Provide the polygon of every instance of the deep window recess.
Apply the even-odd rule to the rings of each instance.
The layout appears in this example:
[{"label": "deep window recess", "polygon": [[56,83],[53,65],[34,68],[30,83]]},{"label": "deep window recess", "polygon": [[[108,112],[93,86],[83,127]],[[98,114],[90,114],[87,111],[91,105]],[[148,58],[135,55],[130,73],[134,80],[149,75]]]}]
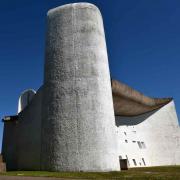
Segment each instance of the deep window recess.
[{"label": "deep window recess", "polygon": [[140,141],[137,141],[139,148],[142,149],[142,146]]},{"label": "deep window recess", "polygon": [[146,167],[146,164],[144,158],[142,158],[143,163]]},{"label": "deep window recess", "polygon": [[126,157],[128,166],[130,166],[130,164],[127,154]]},{"label": "deep window recess", "polygon": [[132,159],[135,166],[137,166],[136,160],[134,159]]},{"label": "deep window recess", "polygon": [[141,142],[142,147],[145,148],[146,148],[146,146],[144,142]]},{"label": "deep window recess", "polygon": [[126,143],[128,143],[128,140],[125,140]]}]

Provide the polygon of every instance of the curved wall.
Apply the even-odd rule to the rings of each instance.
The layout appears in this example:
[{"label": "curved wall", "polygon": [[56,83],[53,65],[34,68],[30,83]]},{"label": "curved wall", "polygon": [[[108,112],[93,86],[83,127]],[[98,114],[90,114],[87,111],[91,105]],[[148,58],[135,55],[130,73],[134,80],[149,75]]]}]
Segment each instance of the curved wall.
[{"label": "curved wall", "polygon": [[48,26],[47,30],[46,53],[43,102],[42,113],[42,139],[41,166],[42,170],[61,171],[102,171],[119,170],[119,164],[116,149],[115,122],[110,79],[108,61],[102,17],[98,8],[91,4],[87,3],[76,3],[63,6],[53,9],[48,12],[47,22]]},{"label": "curved wall", "polygon": [[33,89],[28,89],[24,91],[20,96],[18,102],[18,113],[19,113],[24,110],[25,107],[27,107],[36,93]]},{"label": "curved wall", "polygon": [[31,100],[28,104],[18,115],[18,119],[19,120],[15,121],[4,122],[4,130],[3,135],[2,152],[3,158],[6,163],[7,170],[40,170],[40,164],[41,142],[41,103],[42,99],[43,85],[34,95]]},{"label": "curved wall", "polygon": [[[145,166],[155,166],[180,165],[180,133],[178,121],[174,101],[172,101],[159,109],[142,115],[131,117],[116,116],[117,134],[119,140],[118,144],[119,148],[119,154],[124,158],[128,157],[130,167],[144,166],[142,159],[143,157],[145,162]],[[145,148],[138,147],[138,142],[144,142]],[[137,165],[133,164],[133,159],[136,161]]]}]

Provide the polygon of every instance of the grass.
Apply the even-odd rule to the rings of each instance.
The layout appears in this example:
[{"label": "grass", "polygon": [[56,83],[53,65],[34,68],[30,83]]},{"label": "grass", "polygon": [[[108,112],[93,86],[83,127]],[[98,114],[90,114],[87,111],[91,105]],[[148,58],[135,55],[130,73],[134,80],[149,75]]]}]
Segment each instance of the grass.
[{"label": "grass", "polygon": [[36,171],[11,171],[4,173],[0,173],[0,175],[17,176],[30,176],[49,177],[55,177],[71,179],[120,179],[129,179],[134,180],[139,179],[144,180],[148,179],[149,180],[169,180],[180,180],[180,166],[160,166],[158,167],[154,167],[136,168],[132,168],[127,171],[113,172],[56,172]]}]

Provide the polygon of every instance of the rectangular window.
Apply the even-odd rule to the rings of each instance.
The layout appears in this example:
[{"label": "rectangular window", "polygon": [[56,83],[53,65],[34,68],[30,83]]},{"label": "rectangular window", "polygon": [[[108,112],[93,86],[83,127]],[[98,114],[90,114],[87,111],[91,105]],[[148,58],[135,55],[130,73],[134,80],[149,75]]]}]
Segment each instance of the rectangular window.
[{"label": "rectangular window", "polygon": [[136,141],[131,141],[134,143],[136,143]]},{"label": "rectangular window", "polygon": [[130,166],[129,160],[127,154],[126,157],[128,166]]},{"label": "rectangular window", "polygon": [[139,148],[142,149],[142,146],[140,141],[137,141]]},{"label": "rectangular window", "polygon": [[135,166],[137,166],[136,160],[134,159],[132,159]]},{"label": "rectangular window", "polygon": [[143,163],[146,167],[146,164],[144,158],[142,158]]},{"label": "rectangular window", "polygon": [[141,142],[141,143],[142,146],[145,150],[146,146],[144,142]]}]

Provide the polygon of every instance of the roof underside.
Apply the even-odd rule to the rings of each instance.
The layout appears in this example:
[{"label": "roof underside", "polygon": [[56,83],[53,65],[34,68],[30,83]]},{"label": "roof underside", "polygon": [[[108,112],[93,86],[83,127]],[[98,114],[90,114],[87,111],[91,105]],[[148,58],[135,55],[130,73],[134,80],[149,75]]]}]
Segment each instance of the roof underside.
[{"label": "roof underside", "polygon": [[172,101],[172,98],[151,98],[144,95],[139,92],[120,82],[116,80],[112,80],[112,90],[114,107],[115,115],[120,116],[134,116],[142,114],[158,109]]}]

